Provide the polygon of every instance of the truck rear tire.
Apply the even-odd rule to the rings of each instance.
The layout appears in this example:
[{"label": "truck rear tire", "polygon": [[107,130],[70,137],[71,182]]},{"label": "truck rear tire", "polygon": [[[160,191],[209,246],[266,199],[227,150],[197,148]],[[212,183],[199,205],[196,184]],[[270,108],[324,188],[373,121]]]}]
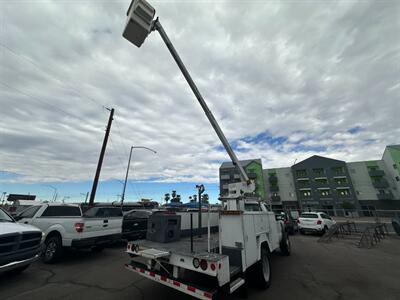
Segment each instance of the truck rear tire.
[{"label": "truck rear tire", "polygon": [[282,238],[280,244],[280,250],[282,254],[286,256],[290,256],[291,252],[291,246],[288,233],[284,231],[282,233]]},{"label": "truck rear tire", "polygon": [[61,238],[57,235],[54,235],[50,236],[46,239],[45,244],[43,255],[43,262],[49,264],[56,262],[59,258],[60,258],[62,250],[62,243]]},{"label": "truck rear tire", "polygon": [[255,282],[258,288],[262,289],[266,289],[270,286],[271,282],[271,270],[270,257],[270,253],[267,247],[262,247],[261,250],[261,260],[256,263],[254,272],[255,278]]}]

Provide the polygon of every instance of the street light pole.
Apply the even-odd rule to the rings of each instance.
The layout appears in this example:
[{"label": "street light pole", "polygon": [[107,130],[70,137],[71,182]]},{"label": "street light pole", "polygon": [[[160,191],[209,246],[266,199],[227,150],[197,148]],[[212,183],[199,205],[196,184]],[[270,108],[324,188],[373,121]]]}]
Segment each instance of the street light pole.
[{"label": "street light pole", "polygon": [[125,199],[126,186],[127,184],[128,177],[130,166],[131,159],[132,155],[133,149],[137,148],[144,149],[148,150],[154,153],[154,154],[158,153],[156,151],[147,147],[139,146],[131,146],[130,153],[129,157],[128,162],[125,179],[123,187],[123,190],[121,198],[121,208]]},{"label": "street light pole", "polygon": [[57,194],[57,188],[53,187],[55,186],[47,185],[49,187],[53,189],[54,191],[53,196],[51,201],[54,202],[56,200]]}]

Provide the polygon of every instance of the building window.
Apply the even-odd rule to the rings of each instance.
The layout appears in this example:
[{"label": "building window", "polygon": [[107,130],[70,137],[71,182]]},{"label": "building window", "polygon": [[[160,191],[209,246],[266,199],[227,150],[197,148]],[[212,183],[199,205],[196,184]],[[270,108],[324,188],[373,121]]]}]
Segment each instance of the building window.
[{"label": "building window", "polygon": [[325,197],[329,196],[331,195],[331,191],[327,189],[328,190],[320,190],[320,192],[319,190],[320,196]]},{"label": "building window", "polygon": [[400,180],[399,176],[397,176],[395,177],[396,181],[400,181]]},{"label": "building window", "polygon": [[325,178],[323,179],[315,179],[315,182],[318,184],[324,185],[328,184],[328,180]]},{"label": "building window", "polygon": [[332,167],[331,169],[334,175],[343,175],[344,173],[344,168],[342,167]]},{"label": "building window", "polygon": [[376,166],[369,166],[367,167],[368,171],[374,171],[378,170],[378,167]]},{"label": "building window", "polygon": [[350,195],[350,190],[348,189],[338,189],[337,191],[339,196],[345,196]]},{"label": "building window", "polygon": [[304,169],[300,170],[296,170],[296,177],[307,177],[307,171]]},{"label": "building window", "polygon": [[303,197],[310,197],[311,195],[311,191],[309,190],[305,190],[307,191],[302,191],[300,192]]},{"label": "building window", "polygon": [[322,168],[317,168],[313,169],[314,174],[317,176],[324,176],[325,174],[325,170]]},{"label": "building window", "polygon": [[299,186],[302,187],[308,187],[310,183],[310,181],[308,180],[299,180],[298,183]]},{"label": "building window", "polygon": [[336,184],[347,184],[347,178],[335,178],[334,180]]}]

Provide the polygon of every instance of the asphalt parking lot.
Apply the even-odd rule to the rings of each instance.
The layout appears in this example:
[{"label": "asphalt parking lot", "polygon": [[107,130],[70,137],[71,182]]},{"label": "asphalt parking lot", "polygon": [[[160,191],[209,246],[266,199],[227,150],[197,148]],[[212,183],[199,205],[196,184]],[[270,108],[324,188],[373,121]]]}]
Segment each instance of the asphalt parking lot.
[{"label": "asphalt parking lot", "polygon": [[[272,258],[272,285],[268,290],[262,291],[250,287],[247,298],[256,300],[262,299],[400,299],[400,237],[393,236],[385,240],[377,247],[373,249],[359,249],[354,246],[354,241],[335,240],[329,244],[317,243],[318,236],[303,236],[297,235],[292,238],[292,254],[289,258],[275,254]],[[105,249],[103,253],[79,252],[70,252],[62,261],[55,265],[47,265],[37,262],[20,275],[12,277],[0,276],[0,299],[28,299],[32,300],[37,299],[155,299],[171,300],[176,299],[195,299],[178,292],[147,280],[131,272],[124,269],[123,265],[129,260],[124,251],[123,245]],[[239,295],[230,295],[222,299],[239,299]]]}]

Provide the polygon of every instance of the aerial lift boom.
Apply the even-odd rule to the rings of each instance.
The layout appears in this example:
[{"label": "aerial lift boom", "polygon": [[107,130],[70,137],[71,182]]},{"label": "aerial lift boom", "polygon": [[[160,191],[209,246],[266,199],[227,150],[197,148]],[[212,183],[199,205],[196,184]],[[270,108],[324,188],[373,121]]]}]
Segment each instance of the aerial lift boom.
[{"label": "aerial lift boom", "polygon": [[234,198],[244,193],[252,193],[254,190],[254,184],[249,178],[216,120],[209,108],[177,52],[163,28],[158,18],[154,19],[155,11],[145,0],[133,0],[127,12],[128,20],[123,35],[127,39],[137,46],[140,47],[149,33],[154,30],[158,31],[160,35],[167,47],[182,73],[216,133],[233,163],[238,170],[241,177],[242,182],[230,185],[229,189],[232,193],[230,196]]}]

